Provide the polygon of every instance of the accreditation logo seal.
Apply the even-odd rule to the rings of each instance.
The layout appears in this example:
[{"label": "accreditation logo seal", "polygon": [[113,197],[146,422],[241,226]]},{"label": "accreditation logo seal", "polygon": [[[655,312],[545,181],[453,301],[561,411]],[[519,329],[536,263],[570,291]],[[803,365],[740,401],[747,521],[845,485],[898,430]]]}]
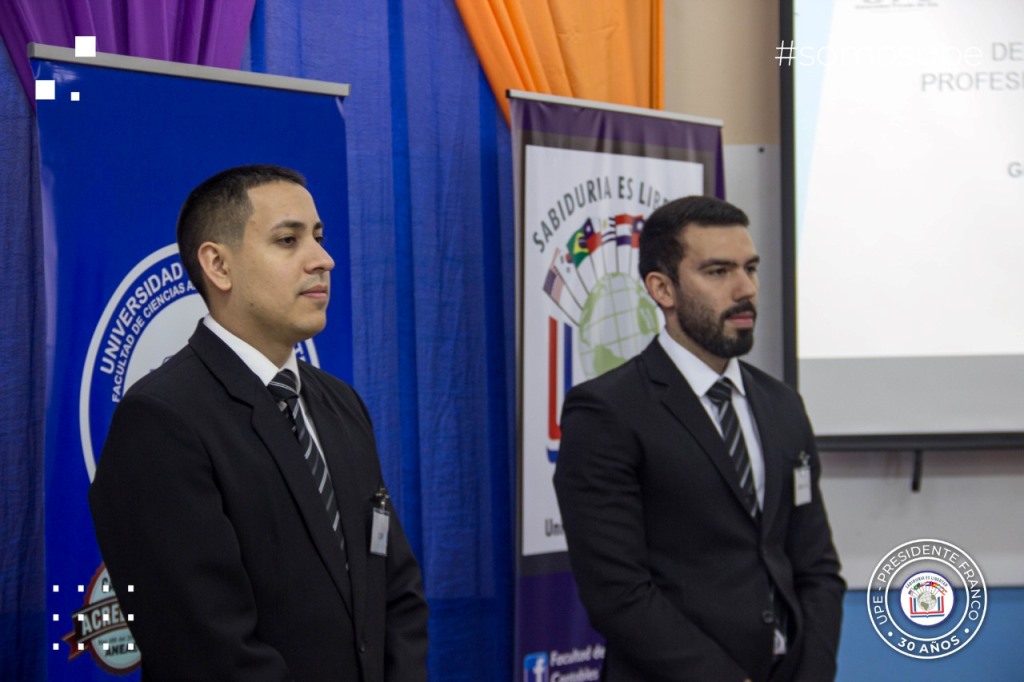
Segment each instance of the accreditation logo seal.
[{"label": "accreditation logo seal", "polygon": [[875,631],[884,642],[899,653],[916,659],[935,659],[951,655],[966,646],[975,636],[983,623],[987,608],[987,590],[981,570],[971,556],[957,546],[943,540],[919,539],[908,542],[889,551],[874,569],[867,594],[867,609]]},{"label": "accreditation logo seal", "polygon": [[[207,312],[206,305],[188,278],[175,244],[170,244],[141,259],[123,279],[110,298],[95,328],[86,356],[80,391],[79,420],[82,450],[90,481],[94,478],[97,449],[101,446],[118,402],[131,385],[185,346],[197,323]],[[298,358],[319,367],[318,357],[311,339],[295,346]]]},{"label": "accreditation logo seal", "polygon": [[141,662],[141,655],[127,624],[128,616],[122,612],[112,588],[106,567],[103,563],[94,575],[85,593],[83,607],[72,614],[74,629],[62,638],[70,648],[68,660],[73,660],[88,651],[98,666],[107,672],[116,675],[125,675],[137,669]]}]

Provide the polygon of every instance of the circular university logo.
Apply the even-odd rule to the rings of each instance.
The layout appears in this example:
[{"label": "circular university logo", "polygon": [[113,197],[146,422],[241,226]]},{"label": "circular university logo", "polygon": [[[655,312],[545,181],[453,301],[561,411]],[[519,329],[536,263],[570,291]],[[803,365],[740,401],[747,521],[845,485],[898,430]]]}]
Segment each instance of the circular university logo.
[{"label": "circular university logo", "polygon": [[946,620],[956,603],[955,594],[948,580],[938,573],[927,571],[914,574],[905,581],[902,588],[901,605],[904,615],[913,621],[922,625],[935,626]]},{"label": "circular university logo", "polygon": [[934,659],[950,655],[963,648],[977,633],[984,619],[987,607],[987,590],[981,570],[966,552],[946,541],[920,538],[898,546],[886,554],[874,569],[867,594],[867,607],[874,629],[881,639],[897,652],[917,659]]},{"label": "circular university logo", "polygon": [[[132,384],[160,365],[184,346],[193,332],[197,323],[207,312],[205,304],[187,277],[175,244],[170,244],[146,256],[125,276],[109,300],[95,328],[86,356],[80,389],[79,420],[82,451],[90,482],[94,478],[97,448],[101,446],[118,402]],[[318,366],[318,357],[311,339],[295,347],[299,358]]]},{"label": "circular university logo", "polygon": [[[586,217],[567,242],[565,251],[556,247],[550,268],[544,274],[542,288],[561,313],[561,317],[578,332],[579,369],[583,379],[593,378],[619,366],[642,351],[659,329],[659,311],[636,276],[639,241],[645,219],[643,215],[620,213],[601,218]],[[577,380],[572,365],[573,353],[570,347],[564,355],[565,391]]]}]

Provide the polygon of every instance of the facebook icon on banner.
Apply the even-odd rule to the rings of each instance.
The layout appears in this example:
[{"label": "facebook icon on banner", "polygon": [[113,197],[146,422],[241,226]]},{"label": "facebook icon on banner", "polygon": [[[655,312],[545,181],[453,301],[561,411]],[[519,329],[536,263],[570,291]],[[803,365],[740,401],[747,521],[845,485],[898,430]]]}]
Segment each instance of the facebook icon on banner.
[{"label": "facebook icon on banner", "polygon": [[549,678],[548,671],[549,670],[547,653],[541,652],[528,654],[524,658],[524,669],[523,682],[548,682]]}]

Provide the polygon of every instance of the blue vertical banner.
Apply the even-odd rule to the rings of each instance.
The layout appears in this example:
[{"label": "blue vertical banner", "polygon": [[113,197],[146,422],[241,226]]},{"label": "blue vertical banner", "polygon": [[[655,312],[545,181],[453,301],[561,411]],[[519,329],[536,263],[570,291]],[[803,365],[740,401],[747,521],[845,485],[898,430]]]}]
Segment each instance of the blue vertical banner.
[{"label": "blue vertical banner", "polygon": [[598,680],[604,657],[603,640],[590,626],[570,571],[565,538],[552,481],[561,438],[560,415],[564,395],[574,385],[615,368],[643,350],[664,324],[659,309],[646,293],[638,271],[638,248],[645,218],[658,207],[678,197],[695,194],[724,197],[721,121],[571,99],[511,92],[511,104],[516,201],[517,421],[517,532],[516,634],[514,679],[535,682],[559,679]]},{"label": "blue vertical banner", "polygon": [[352,373],[352,331],[345,123],[342,102],[348,86],[108,55],[76,59],[72,50],[34,45],[33,71],[37,84],[37,118],[47,290],[49,368],[46,425],[46,580],[48,599],[48,677],[52,680],[92,680],[127,675],[137,677],[141,658],[129,631],[132,615],[121,612],[98,551],[86,496],[114,409],[127,388],[183,346],[207,309],[186,276],[174,242],[178,210],[191,188],[223,168],[266,162],[294,168],[305,175],[325,228],[326,244],[335,261],[327,329],[298,348],[300,357],[348,380]]}]

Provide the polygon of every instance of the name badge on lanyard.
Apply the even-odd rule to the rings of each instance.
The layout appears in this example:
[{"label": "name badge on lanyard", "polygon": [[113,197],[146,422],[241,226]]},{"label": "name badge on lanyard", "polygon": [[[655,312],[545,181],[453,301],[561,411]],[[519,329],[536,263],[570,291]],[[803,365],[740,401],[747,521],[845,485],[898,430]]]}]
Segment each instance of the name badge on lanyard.
[{"label": "name badge on lanyard", "polygon": [[811,477],[810,456],[805,452],[801,451],[799,456],[800,460],[799,466],[795,467],[793,473],[794,506],[799,506],[810,503],[812,499],[811,488]]},{"label": "name badge on lanyard", "polygon": [[387,508],[388,493],[382,485],[374,497],[373,517],[371,530],[370,551],[373,555],[383,556],[387,555],[388,538],[390,514]]}]

